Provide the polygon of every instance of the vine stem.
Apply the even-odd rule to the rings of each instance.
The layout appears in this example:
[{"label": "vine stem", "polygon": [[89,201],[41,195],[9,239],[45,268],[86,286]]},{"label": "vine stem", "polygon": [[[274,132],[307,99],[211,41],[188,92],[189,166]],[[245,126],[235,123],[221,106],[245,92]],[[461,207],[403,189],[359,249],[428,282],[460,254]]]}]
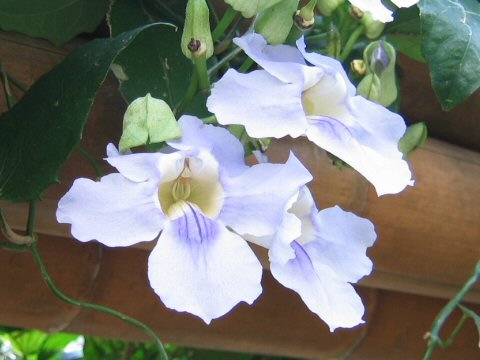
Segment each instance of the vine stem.
[{"label": "vine stem", "polygon": [[242,51],[242,49],[238,47],[237,47],[229,53],[216,63],[209,69],[208,68],[208,73],[209,77],[210,77],[227,63],[231,60],[238,54]]},{"label": "vine stem", "polygon": [[[422,360],[429,360],[431,357],[437,345],[441,346],[443,342],[440,337],[440,332],[445,322],[452,313],[478,280],[480,277],[480,261],[478,261],[475,267],[475,270],[473,274],[467,281],[461,289],[447,304],[438,314],[434,321],[430,330],[426,335],[428,342],[428,346],[425,354]],[[460,328],[457,326],[452,335],[456,335]],[[462,317],[461,322],[463,326],[464,319]]]},{"label": "vine stem", "polygon": [[98,178],[104,177],[104,173],[103,169],[96,159],[85,149],[79,144],[78,143],[77,148],[77,149],[82,156],[91,164],[94,169],[96,173]]},{"label": "vine stem", "polygon": [[[54,294],[56,296],[63,301],[72,305],[79,306],[84,308],[96,310],[113,316],[129,323],[139,328],[152,337],[160,353],[162,359],[169,360],[161,341],[152,329],[143,323],[133,318],[122,313],[104,306],[96,304],[80,301],[72,298],[63,293],[56,285],[49,273],[38,249],[38,242],[36,241],[31,244],[22,246],[25,247],[27,246],[32,253],[44,279],[47,285]],[[35,239],[36,202],[33,199],[29,204],[29,212],[27,224],[27,235]]]},{"label": "vine stem", "polygon": [[343,50],[340,55],[340,61],[344,62],[352,50],[358,39],[363,33],[364,31],[364,27],[363,25],[359,25],[352,33],[348,39]]},{"label": "vine stem", "polygon": [[39,252],[37,243],[33,243],[30,247],[32,253],[45,281],[52,292],[60,299],[69,304],[99,311],[115,317],[127,322],[139,328],[149,334],[153,339],[160,352],[161,358],[167,360],[168,358],[163,345],[161,341],[152,329],[143,323],[133,318],[122,313],[104,306],[72,299],[60,290],[58,288],[52,279]]},{"label": "vine stem", "polygon": [[212,37],[213,41],[215,41],[219,40],[226,30],[228,28],[235,18],[237,14],[237,11],[230,7],[229,7],[224,14],[221,20],[215,28],[212,33]]}]

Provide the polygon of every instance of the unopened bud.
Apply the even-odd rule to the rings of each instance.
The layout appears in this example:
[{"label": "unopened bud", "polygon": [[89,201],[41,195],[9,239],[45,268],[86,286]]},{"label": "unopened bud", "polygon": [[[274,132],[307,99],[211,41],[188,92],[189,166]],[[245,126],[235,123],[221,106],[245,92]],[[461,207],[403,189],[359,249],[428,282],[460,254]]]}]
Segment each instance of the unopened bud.
[{"label": "unopened bud", "polygon": [[355,71],[355,74],[362,76],[366,74],[367,70],[367,65],[364,60],[356,59],[351,62],[351,68],[354,73]]},{"label": "unopened bud", "polygon": [[188,0],[186,10],[185,23],[182,36],[181,43],[182,52],[187,58],[192,59],[195,57],[205,56],[207,59],[213,55],[214,47],[210,29],[209,16],[209,11],[208,6],[205,0]]},{"label": "unopened bud", "polygon": [[283,43],[287,39],[293,24],[293,17],[298,5],[298,0],[283,0],[277,4],[258,14],[254,25],[255,31],[261,34],[270,44],[274,45]]},{"label": "unopened bud", "polygon": [[318,0],[317,3],[317,7],[322,14],[322,15],[327,16],[328,16],[332,15],[335,10],[346,1],[344,0]]},{"label": "unopened bud", "polygon": [[355,6],[351,5],[349,9],[349,12],[352,17],[358,20],[360,20],[363,18],[364,14],[364,12],[359,8]]},{"label": "unopened bud", "polygon": [[361,17],[361,22],[364,26],[366,30],[365,35],[370,39],[375,39],[379,37],[382,33],[385,27],[385,23],[375,20],[370,12],[365,12],[362,18]]},{"label": "unopened bud", "polygon": [[317,0],[311,0],[309,3],[296,12],[296,14],[294,18],[296,26],[303,31],[307,30],[313,27],[315,22],[315,14],[314,12]]},{"label": "unopened bud", "polygon": [[400,140],[398,146],[400,151],[406,156],[407,156],[420,147],[424,144],[428,136],[428,132],[425,123],[421,122],[413,125],[410,125],[407,129],[404,135]]},{"label": "unopened bud", "polygon": [[375,49],[372,54],[370,62],[372,70],[377,74],[380,75],[388,68],[391,62],[391,59],[385,47],[385,42],[381,41]]}]

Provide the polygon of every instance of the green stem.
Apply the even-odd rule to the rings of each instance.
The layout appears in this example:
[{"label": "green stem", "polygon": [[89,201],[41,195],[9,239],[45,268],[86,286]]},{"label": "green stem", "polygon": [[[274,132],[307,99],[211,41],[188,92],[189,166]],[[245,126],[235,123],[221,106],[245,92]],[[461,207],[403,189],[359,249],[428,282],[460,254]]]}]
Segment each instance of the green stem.
[{"label": "green stem", "polygon": [[208,68],[208,73],[209,77],[210,77],[226,64],[242,51],[242,49],[238,47],[237,47],[215,64],[209,69]]},{"label": "green stem", "polygon": [[29,210],[28,214],[27,227],[26,231],[27,235],[34,239],[35,237],[35,230],[36,210],[36,201],[32,199],[29,203]]},{"label": "green stem", "polygon": [[207,66],[206,57],[207,56],[203,55],[198,57],[193,56],[193,61],[195,68],[197,76],[198,82],[198,86],[200,90],[200,91],[207,92],[210,90],[210,86],[208,73]]},{"label": "green stem", "polygon": [[220,21],[218,14],[216,10],[215,5],[211,0],[207,0],[207,3],[214,20],[216,20],[215,21],[217,25]]},{"label": "green stem", "polygon": [[213,41],[216,41],[220,39],[224,34],[226,30],[231,24],[237,15],[237,11],[230,7],[229,7],[224,14],[221,20],[217,25],[212,33],[212,37]]},{"label": "green stem", "polygon": [[82,156],[91,164],[99,178],[105,175],[102,167],[92,155],[80,145],[77,145],[77,149]]},{"label": "green stem", "polygon": [[359,25],[352,33],[348,39],[343,50],[340,55],[340,61],[345,61],[352,50],[354,46],[357,42],[359,38],[363,33],[364,31],[364,27],[363,25]]},{"label": "green stem", "polygon": [[455,339],[457,335],[462,328],[465,322],[469,317],[469,316],[464,313],[463,312],[462,317],[455,328],[452,332],[448,339],[439,345],[443,348],[447,347],[451,345]]},{"label": "green stem", "polygon": [[320,41],[328,39],[328,33],[321,33],[316,35],[308,36],[306,39],[307,43],[311,43],[313,42]]},{"label": "green stem", "polygon": [[185,95],[181,102],[174,111],[176,118],[179,118],[184,112],[196,94],[198,89],[198,77],[196,72],[193,72],[192,78],[190,82],[189,86]]},{"label": "green stem", "polygon": [[30,247],[32,253],[45,281],[52,292],[60,299],[72,305],[79,306],[84,308],[96,310],[110,315],[127,322],[139,328],[144,331],[152,337],[160,353],[162,359],[168,359],[168,357],[161,341],[152,329],[143,323],[133,318],[107,307],[96,304],[81,301],[73,299],[66,295],[58,289],[47,270],[44,262],[39,252],[37,243],[33,243]]},{"label": "green stem", "polygon": [[217,120],[215,115],[211,115],[213,116],[206,117],[201,119],[204,124],[217,124]]},{"label": "green stem", "polygon": [[254,63],[253,59],[252,59],[248,57],[239,68],[238,70],[240,73],[244,73],[248,71],[248,70]]},{"label": "green stem", "polygon": [[475,270],[473,274],[467,281],[462,288],[447,304],[439,313],[435,319],[430,330],[427,334],[428,334],[428,346],[425,354],[422,360],[427,360],[431,358],[436,346],[442,343],[440,336],[440,332],[444,324],[447,319],[471,289],[478,280],[480,276],[480,261],[478,261],[476,265]]},{"label": "green stem", "polygon": [[11,90],[9,82],[9,78],[4,68],[3,63],[0,62],[0,71],[3,78],[3,83],[6,96],[7,100],[7,104],[9,109],[13,108],[16,102],[16,100]]}]

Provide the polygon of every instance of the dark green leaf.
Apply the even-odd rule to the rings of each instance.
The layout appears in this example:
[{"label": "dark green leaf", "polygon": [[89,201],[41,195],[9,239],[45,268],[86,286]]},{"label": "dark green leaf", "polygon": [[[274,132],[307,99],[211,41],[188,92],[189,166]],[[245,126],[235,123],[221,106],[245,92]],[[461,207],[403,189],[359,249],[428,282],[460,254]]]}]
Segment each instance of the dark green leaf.
[{"label": "dark green leaf", "polygon": [[33,37],[38,37],[45,38],[56,44],[64,43],[78,34],[82,32],[92,32],[104,17],[109,5],[109,0],[44,0],[40,1],[36,0],[2,0],[0,3],[0,27],[6,30],[11,30],[20,32]]},{"label": "dark green leaf", "polygon": [[467,99],[480,85],[480,3],[476,0],[423,0],[419,3],[422,25],[423,47],[423,54],[429,65],[432,83],[438,98],[444,110],[450,110]]},{"label": "dark green leaf", "polygon": [[395,11],[395,21],[387,23],[385,30],[385,33],[392,34],[420,34],[421,28],[420,22],[419,11],[418,7],[413,6],[408,8],[400,8]]},{"label": "dark green leaf", "polygon": [[80,337],[78,335],[62,333],[58,333],[56,334],[52,334],[47,337],[42,347],[37,360],[52,360],[53,357],[57,357],[59,353],[63,352],[63,351],[68,345]]},{"label": "dark green leaf", "polygon": [[121,51],[125,49],[136,36],[148,27],[141,27],[111,39],[95,40],[73,52],[65,61],[39,80],[13,109],[0,117],[0,198],[15,201],[27,201],[38,198],[46,187],[57,181],[60,168],[79,141],[96,93],[103,82],[113,61]]},{"label": "dark green leaf", "polygon": [[[121,84],[120,91],[128,103],[139,97],[144,97],[148,92],[154,97],[166,101],[172,109],[176,108],[185,94],[192,76],[192,63],[182,54],[180,46],[181,30],[168,27],[154,27],[141,34],[115,61],[114,71]],[[112,36],[150,22],[151,18],[146,10],[138,0],[118,0],[111,9],[109,20]]]},{"label": "dark green leaf", "polygon": [[397,52],[400,52],[417,61],[421,62],[425,62],[421,49],[421,37],[417,34],[411,34],[387,34],[386,39],[396,48]]}]

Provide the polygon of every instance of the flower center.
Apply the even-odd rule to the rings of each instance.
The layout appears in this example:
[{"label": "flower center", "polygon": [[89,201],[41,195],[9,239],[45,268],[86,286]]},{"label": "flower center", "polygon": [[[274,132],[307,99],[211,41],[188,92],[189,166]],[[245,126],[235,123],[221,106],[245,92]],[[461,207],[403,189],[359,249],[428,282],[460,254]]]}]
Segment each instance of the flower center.
[{"label": "flower center", "polygon": [[313,116],[318,115],[339,118],[346,110],[344,102],[347,92],[347,88],[344,79],[339,75],[335,76],[329,75],[324,75],[316,84],[306,90],[302,94],[302,102],[306,116]]},{"label": "flower center", "polygon": [[183,215],[183,210],[187,203],[195,205],[206,215],[210,217],[215,217],[219,214],[223,204],[223,188],[219,180],[218,173],[218,165],[214,160],[210,161],[203,161],[207,159],[191,158],[185,158],[182,171],[174,180],[162,183],[158,190],[158,196],[162,210],[169,217],[173,219],[177,218]]}]

